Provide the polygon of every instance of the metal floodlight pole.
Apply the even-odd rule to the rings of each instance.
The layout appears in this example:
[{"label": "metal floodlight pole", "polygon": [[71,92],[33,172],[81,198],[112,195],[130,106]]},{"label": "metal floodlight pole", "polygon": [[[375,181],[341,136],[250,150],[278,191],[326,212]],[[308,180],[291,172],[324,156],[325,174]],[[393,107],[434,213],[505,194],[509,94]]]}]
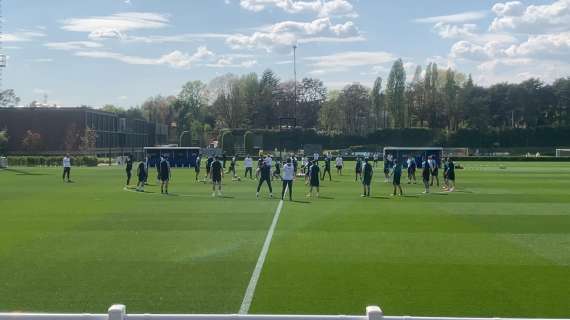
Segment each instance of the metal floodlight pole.
[{"label": "metal floodlight pole", "polygon": [[294,81],[294,100],[295,98],[294,105],[294,110],[293,117],[296,118],[297,106],[298,99],[297,94],[297,79],[296,60],[296,53],[297,45],[293,45],[293,61]]}]

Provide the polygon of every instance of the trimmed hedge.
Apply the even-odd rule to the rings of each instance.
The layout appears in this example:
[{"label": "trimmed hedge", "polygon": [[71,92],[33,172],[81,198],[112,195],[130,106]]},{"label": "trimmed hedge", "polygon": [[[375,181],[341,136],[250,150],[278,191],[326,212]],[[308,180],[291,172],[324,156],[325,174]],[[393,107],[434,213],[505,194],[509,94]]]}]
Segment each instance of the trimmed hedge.
[{"label": "trimmed hedge", "polygon": [[[475,149],[527,149],[534,153],[536,148],[554,148],[570,145],[570,127],[551,128],[547,127],[538,127],[536,128],[524,128],[490,129],[486,130],[462,129],[451,133],[441,129],[413,128],[399,129],[385,129],[376,131],[364,136],[328,135],[313,129],[273,130],[265,130],[255,129],[250,132],[263,135],[263,150],[271,150],[282,147],[288,150],[302,149],[304,144],[320,144],[325,149],[344,149],[353,146],[376,146],[376,149],[386,146],[415,147],[439,146],[451,148],[455,147]],[[234,138],[242,138],[247,131],[243,129],[223,130],[219,136],[224,151],[229,154],[233,153]]]},{"label": "trimmed hedge", "polygon": [[[62,161],[63,157],[59,156],[8,156],[8,166],[25,166],[29,167],[42,166],[62,166]],[[97,157],[83,156],[76,156],[71,158],[72,166],[84,166],[93,167],[97,166],[98,162]]]},{"label": "trimmed hedge", "polygon": [[570,162],[570,157],[550,157],[546,156],[536,157],[514,156],[474,156],[472,157],[452,157],[454,161],[493,161],[498,162],[502,161],[507,162],[511,161],[540,162]]}]

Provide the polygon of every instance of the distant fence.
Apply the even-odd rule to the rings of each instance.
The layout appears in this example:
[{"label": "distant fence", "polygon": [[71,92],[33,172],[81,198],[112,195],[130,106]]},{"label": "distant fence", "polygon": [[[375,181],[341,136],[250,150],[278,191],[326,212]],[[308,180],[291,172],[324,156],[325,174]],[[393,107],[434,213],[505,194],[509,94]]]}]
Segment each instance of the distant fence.
[{"label": "distant fence", "polygon": [[[0,320],[531,320],[530,318],[477,318],[441,317],[424,317],[402,316],[384,316],[382,310],[376,306],[370,306],[366,308],[366,314],[362,316],[345,316],[323,315],[265,315],[231,314],[220,315],[210,314],[206,315],[200,314],[127,314],[125,305],[113,305],[108,310],[108,314],[59,314],[37,313],[0,313]],[[542,319],[534,318],[533,320],[570,320],[570,319]]]}]

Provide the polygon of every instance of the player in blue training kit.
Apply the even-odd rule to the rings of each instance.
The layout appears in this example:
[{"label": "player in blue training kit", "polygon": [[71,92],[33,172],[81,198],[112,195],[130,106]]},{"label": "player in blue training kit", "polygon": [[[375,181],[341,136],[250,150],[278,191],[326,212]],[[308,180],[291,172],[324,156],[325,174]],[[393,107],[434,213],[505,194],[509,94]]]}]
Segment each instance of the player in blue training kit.
[{"label": "player in blue training kit", "polygon": [[372,180],[373,176],[373,168],[371,164],[369,163],[368,159],[365,159],[363,170],[363,177],[362,181],[363,187],[363,192],[362,197],[370,197],[371,185]]},{"label": "player in blue training kit", "polygon": [[398,162],[397,159],[394,159],[393,164],[394,162],[393,173],[393,188],[394,186],[393,196],[397,196],[397,190],[399,190],[402,197],[403,193],[401,185],[402,167]]},{"label": "player in blue training kit", "polygon": [[262,185],[265,181],[267,183],[271,198],[273,197],[271,181],[271,166],[269,162],[267,161],[262,161],[261,166],[259,169],[259,181],[256,193],[256,198],[259,198],[259,193]]},{"label": "player in blue training kit", "polygon": [[355,181],[362,180],[362,161],[360,157],[358,157],[356,161],[355,172]]},{"label": "player in blue training kit", "polygon": [[216,185],[218,188],[217,194],[222,197],[222,186],[223,168],[222,164],[218,157],[215,157],[213,162],[211,164],[210,172],[210,176],[212,183],[212,191],[213,189],[212,197],[216,197]]},{"label": "player in blue training kit", "polygon": [[145,162],[141,162],[138,164],[137,171],[138,182],[137,184],[136,191],[143,192],[144,192],[144,186],[146,181],[147,175],[146,169],[147,170]]},{"label": "player in blue training kit", "polygon": [[319,182],[320,174],[320,168],[317,160],[314,160],[312,164],[309,169],[309,180],[310,188],[307,197],[312,197],[313,193],[313,189],[316,189],[316,195],[317,199],[319,197],[320,181]]},{"label": "player in blue training kit", "polygon": [[448,190],[449,192],[453,192],[455,188],[455,165],[451,158],[448,158],[447,167],[446,171],[447,170],[446,174],[448,183]]},{"label": "player in blue training kit", "polygon": [[195,166],[195,181],[198,181],[201,167],[201,157],[199,154],[196,159]]},{"label": "player in blue training kit", "polygon": [[424,156],[423,160],[424,159],[422,163],[422,179],[424,184],[425,190],[423,193],[426,194],[430,192],[430,174],[431,176],[430,170],[430,166],[427,159]]},{"label": "player in blue training kit", "polygon": [[161,194],[168,194],[168,189],[169,181],[171,177],[171,172],[170,165],[166,157],[163,157],[160,163],[159,164],[159,179],[161,182]]}]

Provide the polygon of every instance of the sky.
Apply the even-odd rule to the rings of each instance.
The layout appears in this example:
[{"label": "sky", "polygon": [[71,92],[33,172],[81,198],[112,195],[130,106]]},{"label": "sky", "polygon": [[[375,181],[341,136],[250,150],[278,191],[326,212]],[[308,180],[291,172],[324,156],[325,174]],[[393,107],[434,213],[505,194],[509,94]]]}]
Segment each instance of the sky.
[{"label": "sky", "polygon": [[560,77],[570,76],[570,0],[536,0],[503,2],[485,0],[151,0],[2,0],[3,28],[2,42],[7,65],[2,74],[2,89],[14,89],[25,105],[35,100],[67,107],[86,105],[97,107],[106,104],[128,107],[140,105],[150,96],[177,94],[184,83],[190,80],[201,80],[207,83],[214,78],[229,73],[238,75],[272,69],[284,81],[293,79],[292,46],[297,45],[297,66],[298,78],[308,77],[319,78],[331,89],[338,89],[355,81],[370,87],[378,75],[386,80],[391,66],[397,58],[402,58],[409,79],[417,66],[435,62],[441,68],[452,68],[464,73],[470,73],[478,84],[486,86],[501,82],[519,82],[531,77],[538,77],[547,82]]}]

